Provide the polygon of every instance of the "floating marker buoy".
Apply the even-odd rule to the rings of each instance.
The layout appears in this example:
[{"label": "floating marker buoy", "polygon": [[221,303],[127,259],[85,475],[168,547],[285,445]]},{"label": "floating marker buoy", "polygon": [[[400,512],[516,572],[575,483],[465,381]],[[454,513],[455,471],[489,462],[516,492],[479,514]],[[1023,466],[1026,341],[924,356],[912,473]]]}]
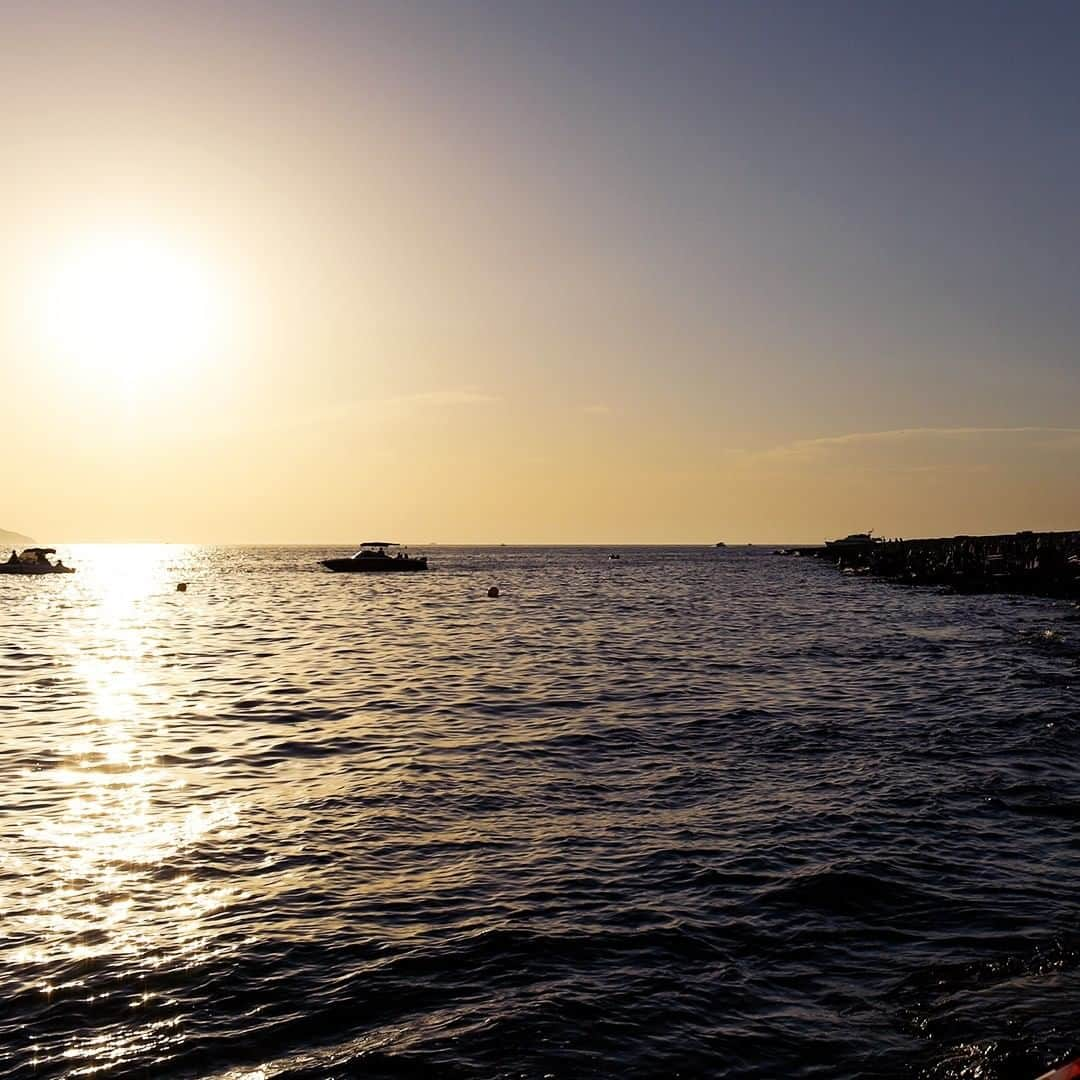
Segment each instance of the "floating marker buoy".
[{"label": "floating marker buoy", "polygon": [[487,594],[489,598],[496,598],[500,596],[500,591],[497,586],[493,586],[489,589]]},{"label": "floating marker buoy", "polygon": [[187,592],[187,583],[178,583],[176,587],[176,592]]}]

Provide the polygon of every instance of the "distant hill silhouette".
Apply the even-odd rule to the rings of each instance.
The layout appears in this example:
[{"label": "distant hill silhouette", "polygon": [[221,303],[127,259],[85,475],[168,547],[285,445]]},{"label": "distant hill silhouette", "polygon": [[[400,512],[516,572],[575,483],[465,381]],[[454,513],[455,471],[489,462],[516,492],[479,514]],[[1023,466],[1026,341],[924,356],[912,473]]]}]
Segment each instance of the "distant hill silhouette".
[{"label": "distant hill silhouette", "polygon": [[0,547],[16,547],[29,545],[34,543],[33,538],[19,533],[0,529]]}]

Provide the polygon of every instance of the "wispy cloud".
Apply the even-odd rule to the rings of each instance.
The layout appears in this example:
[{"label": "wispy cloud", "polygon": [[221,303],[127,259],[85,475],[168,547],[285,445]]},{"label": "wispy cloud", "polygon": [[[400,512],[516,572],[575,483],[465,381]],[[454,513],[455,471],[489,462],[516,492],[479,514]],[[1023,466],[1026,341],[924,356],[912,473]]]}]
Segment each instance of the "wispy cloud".
[{"label": "wispy cloud", "polygon": [[496,396],[468,389],[443,389],[412,394],[347,400],[294,416],[273,426],[273,430],[285,430],[326,424],[363,417],[369,423],[388,422],[418,408],[449,408],[494,403],[502,400]]},{"label": "wispy cloud", "polygon": [[[870,444],[882,444],[923,443],[935,440],[960,440],[988,436],[1003,436],[1007,437],[1028,435],[1051,436],[1065,436],[1064,445],[1075,446],[1074,436],[1080,436],[1080,427],[1045,427],[1037,426],[987,427],[930,427],[895,429],[873,432],[860,432],[795,441],[777,446],[763,452],[760,456],[768,459],[807,460],[820,456],[830,451]],[[1059,445],[1063,440],[1055,440],[1051,445]]]},{"label": "wispy cloud", "polygon": [[452,406],[491,403],[501,400],[496,396],[470,390],[458,389],[432,391],[386,399],[386,403],[409,403]]}]

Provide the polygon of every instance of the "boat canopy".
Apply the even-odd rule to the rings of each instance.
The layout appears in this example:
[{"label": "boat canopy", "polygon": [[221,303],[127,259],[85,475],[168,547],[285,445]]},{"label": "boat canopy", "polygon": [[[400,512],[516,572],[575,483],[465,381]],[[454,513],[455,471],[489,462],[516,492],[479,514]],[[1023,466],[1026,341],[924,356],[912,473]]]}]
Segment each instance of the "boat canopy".
[{"label": "boat canopy", "polygon": [[30,547],[23,550],[22,555],[39,555],[56,554],[56,549],[49,547]]},{"label": "boat canopy", "polygon": [[360,544],[361,548],[382,548],[399,546],[397,543],[381,541],[367,541]]}]

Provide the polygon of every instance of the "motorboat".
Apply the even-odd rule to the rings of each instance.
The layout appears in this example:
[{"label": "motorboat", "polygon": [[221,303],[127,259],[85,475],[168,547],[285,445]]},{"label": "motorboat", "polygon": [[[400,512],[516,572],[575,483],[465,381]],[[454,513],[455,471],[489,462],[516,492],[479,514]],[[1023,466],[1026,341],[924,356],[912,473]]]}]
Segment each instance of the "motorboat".
[{"label": "motorboat", "polygon": [[836,540],[825,540],[826,549],[842,550],[851,549],[867,549],[880,542],[880,541],[872,536],[872,529],[871,532],[850,534],[843,538]]},{"label": "motorboat", "polygon": [[55,563],[50,561],[48,556],[57,554],[54,548],[30,547],[17,554],[13,550],[9,559],[0,563],[0,574],[25,575],[64,574],[74,573],[76,568],[63,565],[62,559],[57,559]]},{"label": "motorboat", "polygon": [[825,547],[826,555],[843,569],[859,569],[868,568],[873,558],[875,550],[882,541],[873,537],[872,530],[864,533],[850,534],[838,540],[826,541]]},{"label": "motorboat", "polygon": [[[426,556],[410,556],[400,545],[391,542],[369,541],[361,544],[360,549],[350,557],[322,560],[322,565],[335,572],[397,572],[427,570]],[[387,549],[400,548],[396,553],[391,554]]]}]

